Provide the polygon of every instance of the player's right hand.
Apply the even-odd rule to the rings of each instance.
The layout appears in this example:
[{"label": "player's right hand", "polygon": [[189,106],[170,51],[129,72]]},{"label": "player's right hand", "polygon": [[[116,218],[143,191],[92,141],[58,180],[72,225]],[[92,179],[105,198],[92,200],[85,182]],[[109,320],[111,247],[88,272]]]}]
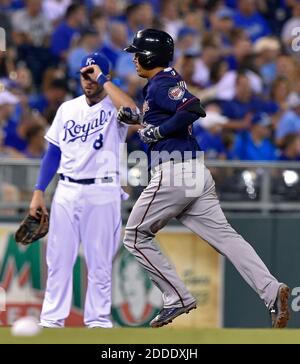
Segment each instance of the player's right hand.
[{"label": "player's right hand", "polygon": [[80,72],[83,77],[93,82],[97,83],[97,80],[99,76],[102,72],[98,65],[91,65],[89,66],[88,66],[81,68]]},{"label": "player's right hand", "polygon": [[132,110],[131,108],[122,106],[119,110],[117,116],[117,120],[120,122],[122,122],[129,125],[141,124],[142,122],[142,115]]},{"label": "player's right hand", "polygon": [[43,194],[43,192],[39,190],[35,190],[30,204],[29,211],[30,215],[35,216],[36,216],[37,209],[40,208],[42,209],[44,213],[48,215],[48,213],[45,202]]}]

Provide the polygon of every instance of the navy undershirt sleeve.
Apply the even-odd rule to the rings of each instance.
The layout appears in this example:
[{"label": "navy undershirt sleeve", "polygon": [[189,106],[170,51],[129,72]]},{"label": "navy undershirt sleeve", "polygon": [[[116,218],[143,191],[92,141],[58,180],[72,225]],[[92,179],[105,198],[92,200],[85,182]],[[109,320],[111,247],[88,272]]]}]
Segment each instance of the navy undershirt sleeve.
[{"label": "navy undershirt sleeve", "polygon": [[41,165],[40,171],[37,183],[35,186],[35,190],[38,190],[45,191],[47,187],[53,178],[56,173],[60,163],[61,156],[61,152],[60,148],[55,145],[51,143],[49,143],[49,147],[42,160]]},{"label": "navy undershirt sleeve", "polygon": [[188,126],[195,122],[199,117],[199,115],[195,113],[192,113],[183,109],[183,110],[178,111],[170,118],[159,126],[159,131],[162,137],[168,136],[176,132],[178,132],[182,130],[185,130],[187,126]]}]

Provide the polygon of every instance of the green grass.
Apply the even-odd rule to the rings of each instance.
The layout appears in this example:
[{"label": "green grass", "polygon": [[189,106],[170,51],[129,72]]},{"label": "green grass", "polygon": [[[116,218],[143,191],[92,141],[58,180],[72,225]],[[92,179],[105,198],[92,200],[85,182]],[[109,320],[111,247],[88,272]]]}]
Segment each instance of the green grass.
[{"label": "green grass", "polygon": [[259,343],[263,344],[280,343],[300,343],[300,330],[292,329],[275,330],[265,329],[180,329],[170,328],[153,329],[127,328],[101,329],[68,328],[64,329],[44,329],[39,335],[32,338],[20,337],[15,337],[11,336],[9,328],[0,328],[0,343],[63,343],[68,344],[72,343],[77,344],[83,343],[100,344],[128,343],[129,344],[135,343],[146,344],[186,344],[239,343]]}]

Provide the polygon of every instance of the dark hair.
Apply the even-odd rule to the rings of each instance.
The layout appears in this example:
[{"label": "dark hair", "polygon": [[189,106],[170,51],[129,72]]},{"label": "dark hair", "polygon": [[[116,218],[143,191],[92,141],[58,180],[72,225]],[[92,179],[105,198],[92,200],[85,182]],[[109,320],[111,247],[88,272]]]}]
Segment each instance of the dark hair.
[{"label": "dark hair", "polygon": [[223,65],[225,64],[227,67],[228,69],[228,65],[225,59],[224,60],[223,58],[218,60],[211,65],[210,72],[210,77],[212,84],[214,84],[220,80],[220,71]]},{"label": "dark hair", "polygon": [[235,45],[237,41],[248,39],[248,38],[244,30],[240,28],[233,28],[230,32],[230,39],[232,44]]},{"label": "dark hair", "polygon": [[283,150],[287,148],[289,146],[298,138],[299,138],[299,135],[295,133],[288,133],[283,139],[282,143],[281,144],[281,149]]},{"label": "dark hair", "polygon": [[289,90],[290,88],[290,82],[286,76],[279,76],[272,82],[271,87],[270,94],[271,98],[274,98],[275,96],[275,90],[279,84],[284,83],[288,86]]},{"label": "dark hair", "polygon": [[91,11],[90,16],[90,22],[93,23],[96,19],[101,18],[105,18],[105,15],[101,8],[95,8]]},{"label": "dark hair", "polygon": [[219,47],[217,33],[215,32],[204,32],[202,36],[202,49],[207,48],[217,48]]},{"label": "dark hair", "polygon": [[161,0],[160,3],[160,11],[164,11],[166,6],[174,0]]},{"label": "dark hair", "polygon": [[28,143],[30,143],[31,139],[35,137],[40,131],[44,132],[44,128],[40,125],[34,125],[30,127],[29,127],[26,132],[25,134],[25,138]]},{"label": "dark hair", "polygon": [[198,57],[196,55],[192,54],[191,54],[187,52],[188,53],[184,53],[183,58],[185,60],[194,60]]},{"label": "dark hair", "polygon": [[98,32],[97,29],[96,29],[92,27],[87,27],[83,29],[82,30],[80,33],[81,37],[92,36],[98,36]]},{"label": "dark hair", "polygon": [[238,69],[238,70],[236,74],[236,83],[237,83],[239,79],[244,77],[248,78],[247,71],[245,68],[242,68]]},{"label": "dark hair", "polygon": [[220,0],[207,0],[205,3],[204,7],[206,11],[211,12],[215,11],[220,4]]},{"label": "dark hair", "polygon": [[126,18],[130,17],[132,14],[133,13],[139,8],[141,4],[135,3],[134,4],[130,4],[126,9],[125,12]]},{"label": "dark hair", "polygon": [[48,88],[62,89],[66,91],[68,91],[68,85],[66,81],[66,80],[59,78],[55,78],[57,79],[53,79],[50,83]]},{"label": "dark hair", "polygon": [[66,11],[65,16],[66,20],[67,19],[75,13],[79,8],[84,7],[84,4],[80,3],[74,3],[70,5],[69,6]]}]

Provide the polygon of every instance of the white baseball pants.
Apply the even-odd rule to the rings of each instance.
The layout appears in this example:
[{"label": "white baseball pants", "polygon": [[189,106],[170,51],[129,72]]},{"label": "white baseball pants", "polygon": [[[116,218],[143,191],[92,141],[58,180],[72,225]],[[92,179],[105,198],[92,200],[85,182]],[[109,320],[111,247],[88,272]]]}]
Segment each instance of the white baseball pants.
[{"label": "white baseball pants", "polygon": [[111,305],[111,294],[112,262],[119,245],[121,229],[121,191],[120,186],[108,183],[85,185],[64,181],[60,181],[54,196],[51,209],[50,223],[47,250],[47,258],[48,274],[47,283],[40,321],[41,325],[45,327],[63,327],[65,320],[69,314],[72,301],[73,267],[77,257],[80,242],[82,243],[88,272],[88,283],[84,311],[84,322],[87,327],[100,327],[109,328],[113,326],[110,319]]}]

